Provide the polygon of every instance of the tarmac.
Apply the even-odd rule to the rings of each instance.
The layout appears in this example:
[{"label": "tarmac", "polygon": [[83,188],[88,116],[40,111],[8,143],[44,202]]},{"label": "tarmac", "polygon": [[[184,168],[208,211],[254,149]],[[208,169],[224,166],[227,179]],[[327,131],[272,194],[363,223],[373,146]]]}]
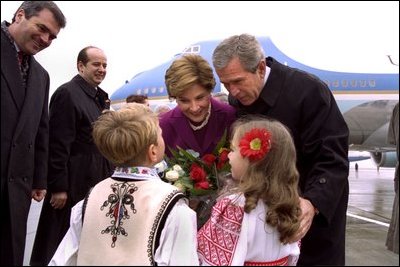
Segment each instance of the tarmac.
[{"label": "tarmac", "polygon": [[[388,228],[390,221],[394,196],[394,187],[393,182],[394,172],[394,168],[381,168],[378,170],[373,164],[370,159],[357,162],[358,166],[358,171],[355,170],[355,162],[350,163],[350,172],[349,177],[350,189],[349,202],[347,214],[346,245],[346,266],[399,266],[399,255],[387,250],[385,244]],[[25,249],[24,266],[28,266],[42,203],[32,202],[28,223],[26,245]]]}]

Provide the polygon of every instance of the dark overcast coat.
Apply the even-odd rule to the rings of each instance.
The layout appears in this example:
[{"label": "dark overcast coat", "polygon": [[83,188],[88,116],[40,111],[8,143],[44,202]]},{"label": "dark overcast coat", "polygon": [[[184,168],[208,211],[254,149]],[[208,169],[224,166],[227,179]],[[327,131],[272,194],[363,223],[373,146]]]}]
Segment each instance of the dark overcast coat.
[{"label": "dark overcast coat", "polygon": [[46,70],[31,56],[26,91],[23,86],[15,49],[5,34],[1,30],[1,254],[7,258],[1,258],[1,265],[22,265],[25,245],[27,220],[31,203],[31,195],[32,189],[46,189],[48,141],[48,114],[49,76]]},{"label": "dark overcast coat", "polygon": [[297,165],[300,175],[299,187],[301,196],[311,201],[314,206],[320,211],[319,215],[315,216],[311,228],[301,242],[301,251],[298,265],[345,265],[345,243],[346,215],[349,191],[348,176],[349,169],[348,154],[348,139],[349,131],[346,123],[329,88],[323,82],[313,75],[283,65],[272,58],[268,57],[266,61],[271,70],[269,77],[259,97],[254,104],[246,107],[242,105],[230,95],[229,102],[238,109],[239,116],[247,113],[256,114],[262,114],[277,119],[288,127],[293,135],[297,153]]}]

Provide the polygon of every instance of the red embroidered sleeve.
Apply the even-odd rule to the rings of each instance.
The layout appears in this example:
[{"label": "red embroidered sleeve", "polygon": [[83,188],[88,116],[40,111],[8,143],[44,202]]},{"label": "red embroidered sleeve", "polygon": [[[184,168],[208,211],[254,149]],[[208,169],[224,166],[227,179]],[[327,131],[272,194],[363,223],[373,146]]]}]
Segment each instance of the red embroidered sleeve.
[{"label": "red embroidered sleeve", "polygon": [[210,218],[203,227],[199,230],[197,235],[198,245],[198,252],[201,258],[209,264],[217,266],[226,266],[231,264],[238,241],[241,229],[244,212],[243,208],[232,203],[229,198],[223,198],[214,205]]}]

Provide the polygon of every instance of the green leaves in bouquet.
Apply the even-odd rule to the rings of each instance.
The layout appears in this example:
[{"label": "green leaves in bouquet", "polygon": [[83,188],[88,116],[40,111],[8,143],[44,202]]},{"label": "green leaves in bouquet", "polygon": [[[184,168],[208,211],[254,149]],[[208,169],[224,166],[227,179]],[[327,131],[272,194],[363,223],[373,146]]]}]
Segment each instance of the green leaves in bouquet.
[{"label": "green leaves in bouquet", "polygon": [[[225,173],[230,172],[230,166],[227,157],[229,150],[227,139],[227,131],[225,131],[222,137],[219,141],[214,149],[212,154],[207,154],[200,158],[198,152],[190,149],[185,150],[180,147],[176,149],[170,149],[172,156],[165,159],[169,167],[164,173],[164,179],[172,183],[183,191],[189,196],[199,196],[212,195],[217,193],[220,186],[218,176],[221,172]],[[175,173],[175,179],[168,179],[168,171],[172,171],[175,170],[179,174],[179,178]]]},{"label": "green leaves in bouquet", "polygon": [[221,138],[217,144],[214,150],[213,149],[213,154],[216,155],[218,155],[220,150],[222,149],[220,148],[225,148],[229,149],[229,143],[227,139],[227,131],[226,128]]}]

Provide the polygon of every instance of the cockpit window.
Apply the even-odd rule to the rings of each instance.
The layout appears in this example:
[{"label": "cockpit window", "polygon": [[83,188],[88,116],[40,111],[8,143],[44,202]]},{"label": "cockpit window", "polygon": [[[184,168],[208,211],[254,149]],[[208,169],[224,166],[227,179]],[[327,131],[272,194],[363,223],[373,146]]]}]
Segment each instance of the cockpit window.
[{"label": "cockpit window", "polygon": [[184,49],[182,53],[185,54],[199,54],[200,52],[200,45],[195,45],[188,47]]}]

